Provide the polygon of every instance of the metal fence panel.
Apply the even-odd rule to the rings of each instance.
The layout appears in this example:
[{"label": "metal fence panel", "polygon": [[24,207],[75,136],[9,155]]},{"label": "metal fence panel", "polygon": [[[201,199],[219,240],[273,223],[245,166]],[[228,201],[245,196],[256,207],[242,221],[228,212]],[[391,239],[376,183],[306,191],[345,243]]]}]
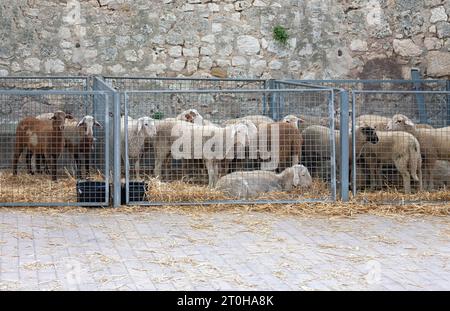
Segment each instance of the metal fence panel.
[{"label": "metal fence panel", "polygon": [[[106,206],[109,202],[109,140],[109,119],[97,119],[99,129],[94,129],[94,141],[91,135],[86,135],[88,124],[94,124],[94,119],[84,116],[99,112],[97,117],[101,116],[97,106],[103,111],[103,116],[108,114],[109,105],[108,98],[104,92],[77,91],[38,91],[16,90],[0,90],[0,202],[0,206],[26,206],[99,205]],[[59,110],[69,112],[73,119],[65,121],[64,130],[61,126],[64,120],[64,114],[53,114]],[[17,159],[17,176],[13,174],[14,159]],[[78,198],[89,202],[77,202]],[[32,118],[42,114],[41,119]],[[81,198],[79,190],[83,190]],[[54,116],[57,120],[50,120]]]},{"label": "metal fence panel", "polygon": [[[447,125],[447,102],[450,92],[440,91],[374,91],[364,90],[352,92],[353,101],[352,136],[352,156],[354,160],[352,166],[352,185],[354,196],[358,190],[364,190],[365,196],[369,192],[379,190],[378,195],[384,199],[394,201],[398,198],[397,193],[413,193],[410,200],[448,200],[445,191],[450,181],[450,131]],[[416,99],[419,95],[423,100],[423,112],[416,106]],[[425,112],[426,119],[422,120]],[[441,194],[438,190],[445,190]]]},{"label": "metal fence panel", "polygon": [[260,79],[219,78],[191,78],[175,77],[171,78],[167,77],[112,77],[108,76],[104,78],[105,82],[109,84],[118,91],[149,90],[194,90],[217,89],[261,89],[266,88],[266,80]]},{"label": "metal fence panel", "polygon": [[[135,91],[123,92],[125,108],[123,119],[124,137],[122,141],[123,157],[125,161],[126,197],[127,204],[161,205],[166,204],[187,205],[192,204],[283,203],[334,200],[336,196],[334,132],[333,127],[334,110],[333,89],[309,89],[296,90],[280,89],[182,90]],[[325,118],[329,124],[321,128],[328,146],[320,149],[322,141],[313,138],[303,143],[303,149],[309,149],[309,170],[314,173],[312,187],[305,189],[300,188],[290,191],[285,191],[274,186],[277,192],[261,193],[257,196],[222,192],[223,188],[216,188],[221,182],[214,178],[226,175],[242,184],[246,178],[254,178],[259,186],[267,175],[274,175],[260,171],[270,169],[270,159],[277,159],[270,170],[280,172],[295,163],[294,146],[300,146],[300,131],[296,128],[300,124],[272,123],[267,131],[263,122],[258,118],[252,120],[256,123],[253,141],[245,140],[244,152],[238,156],[237,144],[227,145],[227,140],[209,140],[231,133],[232,123],[239,123],[243,120],[230,120],[248,116],[263,114],[266,99],[278,96],[282,93],[284,109],[282,114],[293,114],[300,115],[303,107],[314,107],[321,106],[321,110],[315,108],[317,118]],[[183,98],[183,109],[194,109],[207,120],[212,123],[214,129],[202,126],[209,124],[202,120],[199,126],[169,119],[179,116],[179,102],[173,98]],[[142,117],[151,115],[154,102],[167,109],[161,112],[165,119],[155,121],[156,134],[150,138],[139,138],[138,130],[149,125]],[[229,150],[237,151],[230,158],[225,157]],[[269,133],[272,137],[268,139],[260,133]],[[265,161],[260,160],[267,155],[263,151],[270,151]],[[271,151],[281,153],[271,158]],[[287,152],[282,154],[281,149],[290,147]],[[234,127],[238,135],[242,127]],[[246,122],[246,129],[253,123]],[[201,134],[193,134],[195,130],[199,130]],[[191,116],[182,113],[180,117]],[[213,157],[208,157],[211,150]],[[222,148],[226,150],[224,155]],[[218,136],[213,135],[220,132]]]},{"label": "metal fence panel", "polygon": [[19,89],[24,90],[61,90],[82,91],[86,91],[90,89],[90,84],[89,77],[79,76],[81,77],[67,76],[5,76],[0,78],[0,89],[5,90]]}]

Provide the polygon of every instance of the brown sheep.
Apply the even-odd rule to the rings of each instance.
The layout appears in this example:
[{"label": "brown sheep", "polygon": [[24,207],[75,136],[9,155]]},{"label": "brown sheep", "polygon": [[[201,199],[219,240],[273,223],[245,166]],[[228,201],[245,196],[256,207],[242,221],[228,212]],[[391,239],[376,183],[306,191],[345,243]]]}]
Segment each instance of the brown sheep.
[{"label": "brown sheep", "polygon": [[13,175],[17,175],[17,166],[20,156],[26,148],[28,151],[26,157],[27,166],[29,174],[33,174],[31,167],[31,154],[44,155],[46,162],[50,163],[52,176],[52,180],[57,181],[57,166],[56,161],[63,151],[65,143],[64,136],[64,127],[65,119],[72,119],[72,115],[67,115],[61,111],[57,111],[51,119],[52,120],[40,120],[34,117],[27,117],[20,121],[16,130],[16,138],[13,162]]},{"label": "brown sheep", "polygon": [[[263,160],[270,160],[262,163],[261,164],[263,170],[265,165],[268,170],[276,170],[280,172],[287,168],[300,163],[301,159],[301,150],[303,142],[303,138],[299,130],[292,124],[280,121],[282,122],[276,122],[264,124],[260,124],[258,128],[258,145],[259,157]],[[278,143],[278,152],[274,152],[275,148]],[[270,162],[269,166],[266,165]]]}]

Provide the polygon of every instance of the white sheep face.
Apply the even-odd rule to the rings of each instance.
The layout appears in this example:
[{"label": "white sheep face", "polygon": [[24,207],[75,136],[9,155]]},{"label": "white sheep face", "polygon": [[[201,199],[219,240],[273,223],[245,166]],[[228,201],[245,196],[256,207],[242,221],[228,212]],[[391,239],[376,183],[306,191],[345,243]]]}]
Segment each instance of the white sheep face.
[{"label": "white sheep face", "polygon": [[304,120],[293,115],[288,115],[284,117],[282,121],[286,123],[287,123],[294,125],[298,130],[300,127],[302,122],[303,124]]},{"label": "white sheep face", "polygon": [[92,138],[93,136],[93,127],[96,126],[101,128],[102,127],[100,123],[98,121],[97,122],[93,116],[87,115],[82,118],[77,125],[77,127],[83,127],[85,132],[84,131],[85,136]]},{"label": "white sheep face", "polygon": [[305,166],[301,165],[295,165],[293,166],[294,170],[294,176],[293,185],[299,187],[309,187],[312,183],[312,178],[309,173],[308,169]]},{"label": "white sheep face", "polygon": [[152,137],[156,135],[156,128],[154,119],[153,119],[149,117],[142,117],[137,120],[137,133],[141,136],[148,137]]},{"label": "white sheep face", "polygon": [[403,131],[411,129],[415,127],[414,123],[407,117],[406,116],[401,114],[396,114],[398,115],[394,115],[387,125],[387,130],[398,131]]}]

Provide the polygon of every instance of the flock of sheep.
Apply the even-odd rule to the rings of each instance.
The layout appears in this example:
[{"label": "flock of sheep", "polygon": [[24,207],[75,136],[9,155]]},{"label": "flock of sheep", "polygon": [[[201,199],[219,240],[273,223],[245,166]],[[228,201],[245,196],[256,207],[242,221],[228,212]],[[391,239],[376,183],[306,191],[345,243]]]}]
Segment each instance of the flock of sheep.
[{"label": "flock of sheep", "polygon": [[[209,187],[214,187],[234,196],[242,198],[254,197],[263,192],[291,190],[293,186],[308,187],[312,182],[311,175],[326,180],[324,171],[328,171],[331,158],[332,134],[325,118],[289,115],[277,122],[268,117],[257,115],[228,120],[219,125],[203,118],[196,109],[187,109],[176,117],[157,120],[145,116],[137,119],[121,117],[122,160],[125,160],[125,147],[132,167],[132,177],[140,179],[140,163],[143,157],[153,160],[153,175],[160,178],[171,173],[171,161],[180,161],[186,173],[200,163],[207,170]],[[405,115],[395,115],[391,118],[374,115],[361,115],[356,120],[355,134],[356,140],[356,161],[358,168],[364,167],[369,174],[371,188],[380,187],[383,167],[392,164],[401,176],[405,193],[411,193],[411,177],[417,184],[418,188],[434,189],[434,172],[436,168],[450,161],[450,127],[435,129],[428,125],[415,124]],[[94,141],[93,127],[102,125],[89,115],[78,120],[61,111],[22,119],[18,124],[13,162],[13,174],[17,174],[17,165],[21,154],[25,152],[28,172],[32,175],[31,157],[36,157],[36,172],[42,173],[42,168],[51,173],[53,181],[57,179],[57,160],[64,150],[74,157],[78,177],[82,177],[82,165],[89,175],[89,163]],[[339,164],[340,132],[335,129],[336,157]]]}]

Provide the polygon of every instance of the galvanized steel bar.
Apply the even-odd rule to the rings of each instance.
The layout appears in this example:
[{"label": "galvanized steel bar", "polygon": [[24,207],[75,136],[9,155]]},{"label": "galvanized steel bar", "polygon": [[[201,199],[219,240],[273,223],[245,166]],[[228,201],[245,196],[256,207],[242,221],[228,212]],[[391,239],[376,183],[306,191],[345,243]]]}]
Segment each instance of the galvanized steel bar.
[{"label": "galvanized steel bar", "polygon": [[330,95],[329,96],[328,110],[329,116],[331,122],[330,127],[330,137],[332,149],[331,150],[331,173],[330,171],[331,177],[331,195],[333,200],[336,200],[337,193],[336,188],[336,150],[335,131],[334,102],[334,91],[332,90]]},{"label": "galvanized steel bar", "polygon": [[345,202],[349,200],[349,111],[348,92],[342,89],[339,94],[340,98],[340,152],[340,166],[339,170],[340,174],[340,194],[341,200]]},{"label": "galvanized steel bar", "polygon": [[113,207],[119,207],[121,204],[121,186],[120,182],[121,170],[121,164],[120,160],[121,156],[120,129],[120,95],[118,92],[114,92],[113,95],[113,121],[114,119],[113,136],[114,143],[113,150]]},{"label": "galvanized steel bar", "polygon": [[356,160],[357,162],[356,155],[356,135],[355,131],[356,123],[356,92],[352,91],[352,108],[351,112],[352,122],[352,127],[351,131],[352,135],[352,192],[354,198],[356,195]]}]

